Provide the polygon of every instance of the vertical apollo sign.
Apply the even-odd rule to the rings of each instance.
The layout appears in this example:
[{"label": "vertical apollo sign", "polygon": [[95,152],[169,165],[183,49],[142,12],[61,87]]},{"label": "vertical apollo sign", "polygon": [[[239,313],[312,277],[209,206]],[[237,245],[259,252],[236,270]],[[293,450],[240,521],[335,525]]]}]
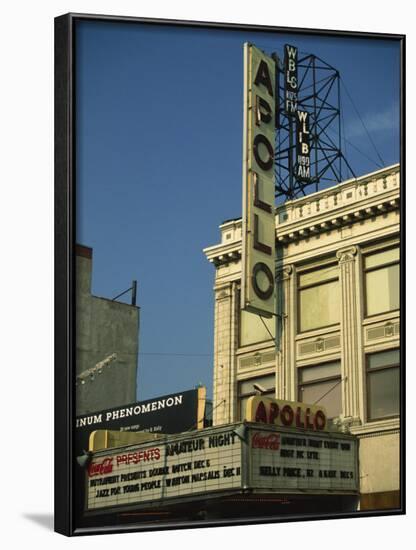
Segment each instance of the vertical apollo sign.
[{"label": "vertical apollo sign", "polygon": [[244,122],[243,145],[243,200],[242,275],[241,308],[270,318],[275,312],[275,243],[274,195],[275,183],[274,169],[275,117],[275,61],[251,44],[244,43]]}]

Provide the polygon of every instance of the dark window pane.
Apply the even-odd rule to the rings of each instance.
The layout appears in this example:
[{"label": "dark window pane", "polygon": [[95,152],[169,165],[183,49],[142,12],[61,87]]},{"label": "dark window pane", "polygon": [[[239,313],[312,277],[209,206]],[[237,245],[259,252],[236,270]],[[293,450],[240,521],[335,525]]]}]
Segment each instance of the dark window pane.
[{"label": "dark window pane", "polygon": [[397,415],[399,414],[400,393],[399,374],[399,368],[393,368],[369,373],[367,378],[368,386],[369,410],[369,419],[375,419]]},{"label": "dark window pane", "polygon": [[242,395],[255,392],[254,384],[258,384],[266,390],[274,390],[275,386],[275,374],[271,375],[254,378],[252,378],[239,382],[239,395]]},{"label": "dark window pane", "polygon": [[368,367],[369,369],[385,366],[399,365],[400,361],[400,353],[398,349],[394,350],[390,350],[378,353],[372,354],[368,356]]},{"label": "dark window pane", "polygon": [[[245,396],[247,397],[240,397],[239,400],[239,418],[240,420],[244,420],[246,416],[246,412],[247,402],[250,396]],[[264,397],[270,398],[274,398],[275,394],[274,390],[271,392],[266,393],[265,392]]]},{"label": "dark window pane", "polygon": [[321,365],[317,365],[312,367],[304,367],[298,370],[299,374],[300,381],[304,383],[307,382],[313,381],[340,375],[340,361],[332,362],[325,363]]},{"label": "dark window pane", "polygon": [[[300,394],[299,399],[303,402],[311,405],[315,403],[319,406],[325,407],[328,418],[333,418],[341,414],[342,407],[341,384],[340,379],[334,380],[308,385],[300,386]],[[323,394],[327,394],[323,398]]]}]

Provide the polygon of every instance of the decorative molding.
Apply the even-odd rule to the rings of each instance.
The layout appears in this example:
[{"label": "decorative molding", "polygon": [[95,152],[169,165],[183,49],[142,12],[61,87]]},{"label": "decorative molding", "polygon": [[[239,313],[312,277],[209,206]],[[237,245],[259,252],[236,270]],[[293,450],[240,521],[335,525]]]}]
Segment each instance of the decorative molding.
[{"label": "decorative molding", "polygon": [[329,232],[333,229],[340,229],[351,226],[355,223],[361,223],[365,220],[394,211],[398,211],[400,202],[399,191],[399,165],[378,172],[377,177],[366,177],[361,180],[348,181],[338,185],[338,192],[330,193],[326,190],[318,193],[314,199],[309,198],[295,199],[276,209],[277,217],[277,240],[284,245],[300,240],[309,238],[316,234]]},{"label": "decorative molding", "polygon": [[318,337],[316,339],[304,342],[300,342],[298,345],[298,351],[299,355],[307,355],[324,352],[330,349],[332,350],[340,347],[340,335],[336,335],[326,338]]},{"label": "decorative molding", "polygon": [[353,427],[351,431],[352,434],[362,437],[373,437],[398,433],[400,433],[400,417],[390,419],[377,421],[364,423],[360,426]]},{"label": "decorative molding", "polygon": [[[357,272],[358,264],[354,261],[359,249],[357,245],[338,249],[336,256],[339,261],[339,277],[341,304],[341,347],[342,351],[341,374],[345,381],[342,387],[343,412],[346,419],[359,417],[361,413],[362,372],[360,370],[360,358],[362,354],[362,339],[361,332],[362,312],[357,291],[359,276]],[[350,427],[355,421],[348,421]]]},{"label": "decorative molding", "polygon": [[343,433],[351,433],[351,428],[361,425],[361,420],[359,417],[347,416],[341,414],[341,415],[332,420],[333,425],[337,427],[337,429]]},{"label": "decorative molding", "polygon": [[366,336],[367,340],[372,340],[386,338],[394,338],[399,336],[400,332],[400,323],[398,322],[394,323],[389,321],[381,325],[377,326],[366,329]]},{"label": "decorative molding", "polygon": [[352,246],[347,248],[338,250],[336,254],[337,259],[338,259],[340,264],[352,261],[354,260],[354,256],[357,254],[358,250],[357,246]]},{"label": "decorative molding", "polygon": [[285,265],[287,266],[279,267],[276,274],[276,279],[277,281],[281,281],[289,279],[293,271],[293,266],[289,265]]},{"label": "decorative molding", "polygon": [[250,356],[242,357],[238,359],[238,370],[249,369],[256,367],[269,367],[273,365],[276,359],[276,355],[275,351],[271,352],[267,352],[263,353],[257,352]]},{"label": "decorative molding", "polygon": [[[374,432],[358,431],[358,429],[357,428],[353,428],[351,432],[352,435],[355,435],[360,439],[376,438],[386,436],[398,434],[400,434],[400,429],[378,430],[380,431]],[[361,427],[360,425],[359,430]]]}]

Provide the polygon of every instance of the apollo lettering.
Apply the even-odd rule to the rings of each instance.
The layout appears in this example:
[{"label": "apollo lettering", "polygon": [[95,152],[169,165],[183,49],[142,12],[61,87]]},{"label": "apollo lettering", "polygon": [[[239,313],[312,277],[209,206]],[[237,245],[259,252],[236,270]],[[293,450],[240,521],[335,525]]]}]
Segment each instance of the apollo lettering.
[{"label": "apollo lettering", "polygon": [[326,417],[323,411],[319,409],[316,412],[312,413],[309,407],[303,409],[299,406],[293,408],[289,403],[281,407],[276,403],[271,403],[267,410],[264,401],[259,402],[255,415],[255,421],[270,424],[275,424],[278,419],[283,426],[301,428],[313,430],[324,430],[326,425]]},{"label": "apollo lettering", "polygon": [[244,47],[245,86],[244,105],[244,121],[245,129],[243,169],[243,233],[242,254],[243,272],[241,288],[241,308],[270,318],[275,313],[274,293],[275,285],[275,223],[274,212],[275,168],[275,135],[276,113],[276,61],[253,45],[246,43]]},{"label": "apollo lettering", "polygon": [[[254,82],[257,86],[262,87],[269,97],[270,103],[265,99],[257,95],[255,96],[256,114],[256,124],[260,129],[264,125],[274,124],[271,105],[274,96],[271,78],[267,63],[262,59],[258,65]],[[263,300],[270,298],[274,290],[274,277],[272,272],[267,264],[263,262],[258,262],[253,266],[251,280],[253,289],[257,296]],[[264,171],[268,172],[274,169],[274,147],[264,133],[257,133],[253,140],[253,156],[259,168]],[[264,201],[260,197],[260,175],[254,170],[252,170],[252,184],[254,188],[253,196],[254,198],[253,205],[269,213],[272,213],[272,205]],[[253,246],[257,250],[271,257],[273,253],[272,247],[260,241],[259,232],[259,218],[258,214],[254,214]],[[258,275],[263,274],[263,280],[267,280],[267,288],[262,288],[258,281]]]},{"label": "apollo lettering", "polygon": [[299,428],[308,430],[321,431],[326,429],[327,421],[325,409],[319,406],[296,402],[275,399],[259,396],[254,396],[248,399],[245,419],[251,422],[257,422],[288,427]]}]

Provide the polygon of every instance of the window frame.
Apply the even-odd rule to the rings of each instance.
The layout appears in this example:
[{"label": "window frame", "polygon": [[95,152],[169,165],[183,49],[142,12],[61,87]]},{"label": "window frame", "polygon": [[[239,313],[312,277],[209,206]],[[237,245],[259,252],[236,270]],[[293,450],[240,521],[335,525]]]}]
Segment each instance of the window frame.
[{"label": "window frame", "polygon": [[[366,353],[365,358],[365,363],[366,401],[366,418],[367,422],[376,422],[400,417],[401,390],[400,381],[400,370],[401,364],[400,347],[395,347],[393,348],[385,349]],[[372,418],[370,414],[370,390],[369,377],[371,373],[378,372],[385,370],[392,370],[394,369],[398,369],[399,379],[399,410],[397,414],[386,415],[380,417]],[[375,355],[389,351],[398,351],[399,355],[398,362],[373,368],[369,368],[369,357]]]},{"label": "window frame", "polygon": [[[276,373],[272,372],[271,373],[263,374],[259,376],[251,377],[243,379],[237,380],[237,404],[238,420],[242,421],[241,414],[241,399],[261,395],[265,397],[269,397],[274,398],[276,394]],[[243,383],[250,382],[252,381],[253,384],[257,382],[261,385],[261,380],[270,376],[274,376],[274,385],[272,388],[266,387],[267,392],[259,394],[260,393],[253,388],[251,392],[240,393],[240,388]]]},{"label": "window frame", "polygon": [[[236,315],[237,323],[237,349],[241,349],[248,348],[255,346],[265,346],[275,345],[276,337],[272,339],[266,330],[268,338],[261,340],[257,340],[253,342],[249,343],[242,343],[242,314],[243,310],[239,307]],[[238,289],[237,294],[237,304],[240,304],[241,300],[241,289]],[[249,311],[245,313],[250,313]]]},{"label": "window frame", "polygon": [[[362,264],[363,272],[363,279],[364,301],[364,318],[373,318],[377,316],[400,311],[400,269],[401,265],[400,254],[400,247],[398,244],[374,250],[363,254],[363,260]],[[394,265],[399,265],[399,305],[397,309],[386,310],[371,314],[368,313],[367,292],[367,273],[368,273],[384,269]],[[399,259],[390,261],[383,264],[368,268],[365,266],[366,260],[368,257],[383,253],[397,248],[399,252]]]},{"label": "window frame", "polygon": [[[325,361],[321,363],[312,365],[305,365],[297,367],[297,396],[299,402],[304,403],[301,394],[302,387],[315,385],[327,382],[334,381],[334,386],[330,391],[336,387],[335,381],[342,385],[341,358],[330,361]],[[300,374],[302,369],[318,367],[323,366],[330,363],[339,363],[339,374],[325,377],[313,380],[306,382],[301,382],[301,378]],[[342,406],[342,401],[341,399],[340,410],[341,415],[343,411]],[[333,417],[328,416],[328,419],[332,419],[337,417],[337,415]]]},{"label": "window frame", "polygon": [[304,285],[300,285],[300,277],[311,272],[323,270],[334,267],[339,267],[335,261],[324,265],[312,267],[298,272],[297,275],[297,288],[296,290],[297,304],[296,308],[297,312],[297,334],[305,334],[314,331],[334,327],[339,325],[341,321],[327,325],[323,325],[305,330],[301,330],[301,307],[300,292],[304,290],[324,285],[336,281],[340,284],[340,275],[338,270],[338,275],[324,280],[324,281],[312,283]]}]

